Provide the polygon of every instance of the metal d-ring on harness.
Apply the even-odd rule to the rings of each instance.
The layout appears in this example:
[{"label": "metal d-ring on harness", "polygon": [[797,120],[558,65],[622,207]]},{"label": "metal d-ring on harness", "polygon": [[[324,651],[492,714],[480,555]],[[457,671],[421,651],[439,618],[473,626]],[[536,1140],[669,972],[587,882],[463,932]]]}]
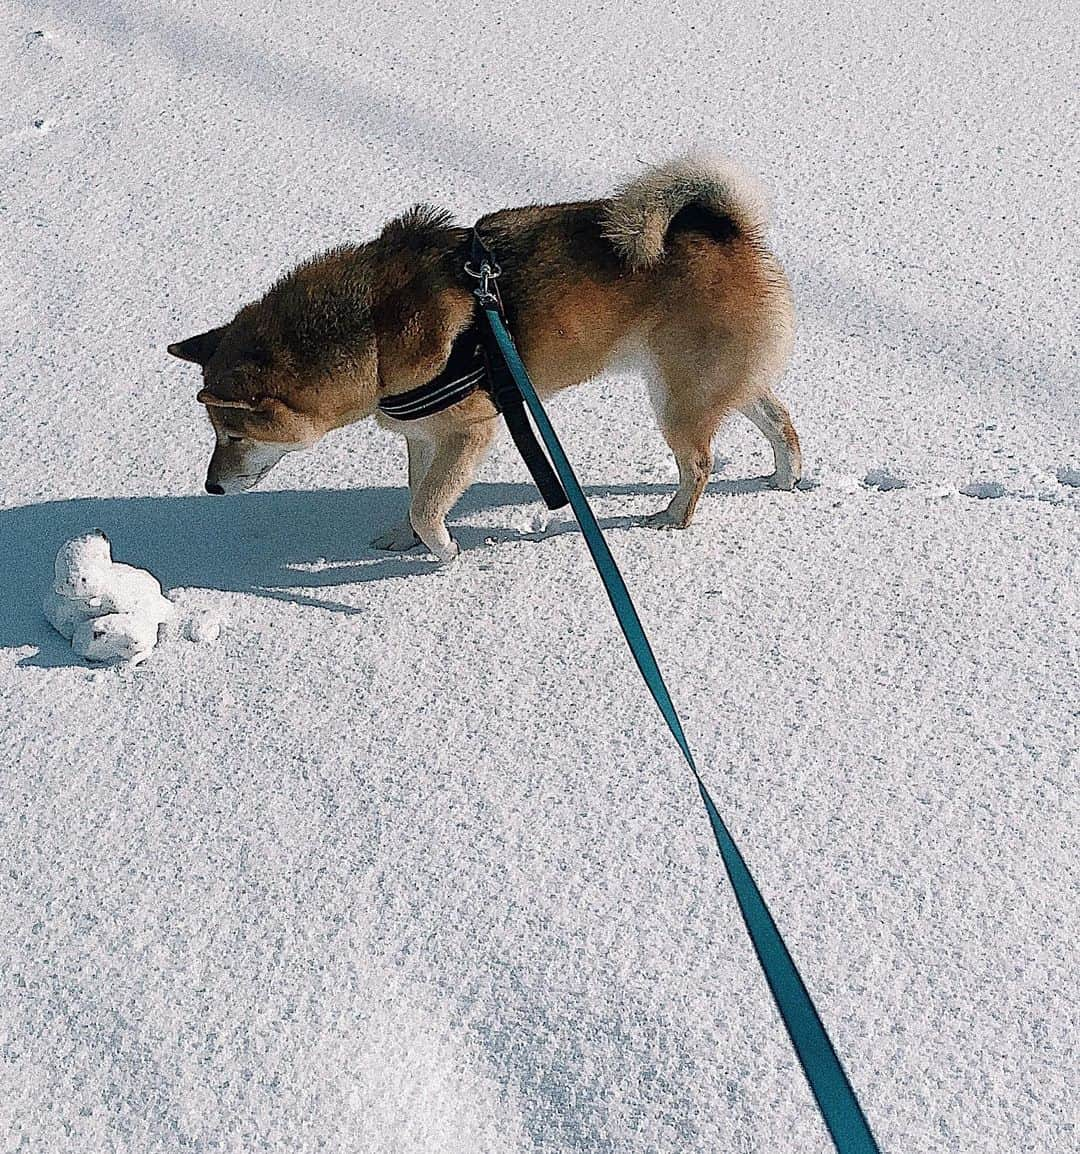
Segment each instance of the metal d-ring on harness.
[{"label": "metal d-ring on harness", "polygon": [[495,280],[499,267],[474,230],[472,266],[466,270],[480,282],[474,291],[480,304],[489,373],[499,364],[510,384],[500,378],[500,390],[512,388],[518,395],[516,405],[506,392],[499,391],[504,415],[521,407],[521,418],[527,423],[522,404],[527,405],[578,521],[632,655],[695,780],[743,918],[772,995],[838,1153],[843,1154],[881,1154],[855,1094],[811,998],[765,902],[737,846],[719,814],[697,768],[679,718],[623,578],[509,334]]},{"label": "metal d-ring on harness", "polygon": [[[473,292],[483,308],[493,304],[502,310],[501,297],[498,292],[497,279],[501,274],[502,267],[492,262],[489,251],[483,244],[475,228],[472,235],[473,260],[464,262],[464,270],[466,274],[479,282]],[[480,262],[477,269],[476,260]]]}]

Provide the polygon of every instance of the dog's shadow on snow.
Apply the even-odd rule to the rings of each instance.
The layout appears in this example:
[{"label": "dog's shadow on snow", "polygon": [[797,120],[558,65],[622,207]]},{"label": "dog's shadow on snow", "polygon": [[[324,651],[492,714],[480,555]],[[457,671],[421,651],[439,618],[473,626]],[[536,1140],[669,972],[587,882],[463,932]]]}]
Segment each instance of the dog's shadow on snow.
[{"label": "dog's shadow on snow", "polygon": [[[72,665],[71,648],[50,629],[40,609],[42,596],[52,579],[53,558],[61,543],[97,527],[111,538],[115,558],[152,571],[166,589],[192,587],[249,593],[351,613],[348,605],[320,596],[319,590],[395,577],[431,575],[439,570],[424,551],[383,553],[370,548],[370,538],[402,517],[408,497],[402,488],[372,488],[360,490],[254,492],[232,497],[187,496],[181,497],[83,498],[0,509],[0,648],[36,646],[39,652],[23,662],[36,665]],[[528,484],[482,483],[472,486],[454,512],[460,517],[508,506],[538,507],[536,491]],[[473,524],[454,524],[454,533],[466,551],[505,541],[539,540],[577,529],[568,513],[537,532]],[[673,487],[661,485],[597,486],[587,491],[595,497],[653,495],[658,509]],[[712,482],[712,492],[747,493],[765,489],[763,479]],[[626,528],[641,524],[635,516],[602,518],[605,529]]]}]

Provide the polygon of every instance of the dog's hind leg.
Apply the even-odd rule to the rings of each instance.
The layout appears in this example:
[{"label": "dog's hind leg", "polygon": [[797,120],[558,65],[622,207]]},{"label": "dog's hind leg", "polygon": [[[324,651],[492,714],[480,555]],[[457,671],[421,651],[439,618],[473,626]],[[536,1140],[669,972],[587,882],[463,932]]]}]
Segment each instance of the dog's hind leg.
[{"label": "dog's hind leg", "polygon": [[410,509],[410,522],[416,533],[426,546],[444,563],[454,560],[460,549],[446,528],[445,518],[472,481],[491,441],[496,424],[493,419],[465,427],[449,430],[436,442],[431,462],[412,497]]},{"label": "dog's hind leg", "polygon": [[[431,463],[434,451],[430,442],[414,435],[406,437],[408,456],[408,482],[410,493],[410,499],[415,495]],[[406,551],[421,543],[407,515],[403,520],[371,541],[371,548],[390,551]]]},{"label": "dog's hind leg", "polygon": [[769,480],[777,489],[792,490],[802,476],[801,452],[799,439],[787,409],[772,391],[768,390],[753,401],[741,407],[741,412],[757,427],[770,443],[774,457],[774,473]]},{"label": "dog's hind leg", "polygon": [[684,528],[689,525],[698,502],[708,482],[712,465],[711,442],[725,410],[724,390],[710,387],[707,374],[703,376],[701,364],[688,364],[680,357],[667,357],[659,354],[660,377],[650,384],[650,390],[663,435],[675,456],[679,474],[679,487],[667,508],[646,518],[645,524],[657,528]]}]

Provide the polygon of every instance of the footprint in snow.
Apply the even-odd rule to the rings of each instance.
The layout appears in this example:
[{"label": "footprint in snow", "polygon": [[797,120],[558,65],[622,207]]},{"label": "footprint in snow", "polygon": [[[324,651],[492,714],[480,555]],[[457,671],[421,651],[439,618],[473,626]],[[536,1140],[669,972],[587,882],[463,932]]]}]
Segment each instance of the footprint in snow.
[{"label": "footprint in snow", "polygon": [[958,491],[965,496],[978,499],[997,499],[1006,496],[1006,490],[1003,484],[997,481],[975,481],[963,487]]},{"label": "footprint in snow", "polygon": [[1057,479],[1061,484],[1072,487],[1080,487],[1080,468],[1062,467],[1057,470]]},{"label": "footprint in snow", "polygon": [[909,483],[904,479],[881,469],[871,469],[862,480],[865,487],[884,492],[907,488]]}]

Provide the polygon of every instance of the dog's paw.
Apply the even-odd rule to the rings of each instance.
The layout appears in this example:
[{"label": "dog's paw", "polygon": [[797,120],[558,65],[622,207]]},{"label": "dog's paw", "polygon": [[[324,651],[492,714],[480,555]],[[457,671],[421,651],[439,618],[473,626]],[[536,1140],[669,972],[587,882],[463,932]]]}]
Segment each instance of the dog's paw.
[{"label": "dog's paw", "polygon": [[460,548],[443,523],[437,525],[421,524],[418,530],[418,538],[423,544],[437,559],[443,565],[453,562],[460,552]]},{"label": "dog's paw", "polygon": [[686,529],[688,522],[684,519],[680,519],[667,508],[656,513],[643,517],[641,523],[644,527],[665,530]]},{"label": "dog's paw", "polygon": [[460,547],[455,539],[450,538],[448,544],[435,547],[432,550],[441,565],[449,565],[460,555]]},{"label": "dog's paw", "polygon": [[799,479],[790,472],[785,472],[781,473],[775,472],[764,478],[764,485],[780,491],[791,491],[795,489]]},{"label": "dog's paw", "polygon": [[388,551],[407,551],[418,545],[420,541],[409,522],[403,522],[376,537],[370,544],[373,549]]}]

